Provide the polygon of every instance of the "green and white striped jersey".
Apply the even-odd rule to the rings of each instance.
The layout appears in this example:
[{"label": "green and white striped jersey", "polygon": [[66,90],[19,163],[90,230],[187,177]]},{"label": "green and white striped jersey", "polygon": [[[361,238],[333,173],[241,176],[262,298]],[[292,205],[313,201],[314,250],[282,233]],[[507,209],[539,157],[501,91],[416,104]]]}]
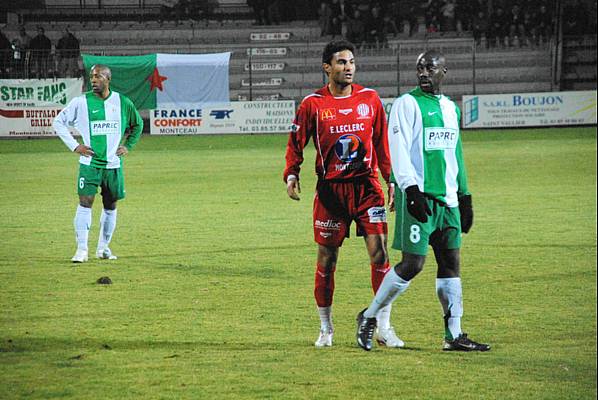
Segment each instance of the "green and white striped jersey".
[{"label": "green and white striped jersey", "polygon": [[394,179],[401,190],[416,184],[421,191],[445,203],[450,207],[458,207],[458,196],[469,194],[465,167],[463,159],[459,125],[461,114],[456,104],[444,95],[432,95],[422,91],[419,87],[401,96],[394,101],[389,117],[388,138]]},{"label": "green and white striped jersey", "polygon": [[143,121],[132,102],[125,96],[112,90],[106,99],[102,99],[91,91],[83,94],[73,99],[54,119],[53,126],[57,134],[72,152],[79,144],[71,134],[70,129],[77,131],[81,136],[85,145],[90,146],[95,153],[94,157],[80,156],[80,163],[98,168],[114,169],[121,167],[121,161],[116,152],[127,130],[130,129],[130,133],[127,137],[124,144],[130,151],[139,140],[143,127]]}]

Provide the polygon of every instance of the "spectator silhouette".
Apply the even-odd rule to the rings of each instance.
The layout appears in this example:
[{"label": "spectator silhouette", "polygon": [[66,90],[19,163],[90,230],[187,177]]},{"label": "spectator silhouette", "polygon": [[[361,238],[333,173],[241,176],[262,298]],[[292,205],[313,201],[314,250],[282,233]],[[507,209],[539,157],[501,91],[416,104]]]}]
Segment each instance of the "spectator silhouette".
[{"label": "spectator silhouette", "polygon": [[362,18],[360,10],[356,9],[353,13],[353,17],[349,18],[347,26],[348,27],[347,36],[348,40],[353,43],[361,49],[365,43],[365,24]]},{"label": "spectator silhouette", "polygon": [[58,73],[66,77],[75,77],[79,76],[79,68],[78,63],[80,55],[80,46],[79,41],[70,30],[69,27],[65,27],[63,35],[56,45],[56,49],[58,58]]},{"label": "spectator silhouette", "polygon": [[332,11],[329,5],[326,1],[321,1],[318,10],[318,21],[320,28],[320,36],[324,36],[329,34],[331,30],[330,27],[332,16]]},{"label": "spectator silhouette", "polygon": [[573,0],[564,7],[563,12],[563,33],[566,35],[579,35],[583,34],[585,29],[587,16],[587,11],[583,2],[577,0]]},{"label": "spectator silhouette", "polygon": [[488,41],[490,47],[494,47],[498,43],[499,47],[503,47],[505,43],[505,39],[508,35],[508,31],[509,27],[507,16],[506,16],[502,7],[497,7],[494,13],[490,16],[489,20],[491,21],[488,31],[487,35]]},{"label": "spectator silhouette", "polygon": [[9,77],[10,73],[10,60],[12,52],[11,45],[9,40],[0,29],[0,79],[4,79]]},{"label": "spectator silhouette", "polygon": [[533,20],[532,24],[535,28],[535,41],[537,45],[548,41],[552,34],[553,24],[553,18],[551,14],[547,9],[546,5],[541,5],[537,13],[533,16]]},{"label": "spectator silhouette", "polygon": [[177,0],[163,0],[162,4],[160,8],[160,14],[159,21],[161,25],[165,20],[172,20],[175,18],[176,14],[176,10]]},{"label": "spectator silhouette", "polygon": [[32,76],[38,79],[48,77],[48,72],[51,72],[49,66],[49,61],[52,45],[50,39],[45,35],[45,31],[43,27],[39,26],[37,30],[38,34],[30,41],[30,48],[31,60],[30,64],[32,72]]},{"label": "spectator silhouette", "polygon": [[32,39],[27,33],[24,27],[20,27],[18,36],[12,40],[11,45],[12,50],[11,67],[12,72],[11,74],[13,78],[28,78],[29,66],[29,52],[30,44]]},{"label": "spectator silhouette", "polygon": [[524,24],[524,17],[521,9],[518,4],[514,4],[511,8],[509,18],[509,45],[519,47],[525,44],[526,38],[526,30]]},{"label": "spectator silhouette", "polygon": [[[471,26],[472,33],[476,44],[478,47],[481,43],[482,35],[485,35],[488,30],[489,24],[484,11],[482,10],[478,10],[477,15],[473,18]],[[488,47],[488,43],[486,40],[486,47]]]}]

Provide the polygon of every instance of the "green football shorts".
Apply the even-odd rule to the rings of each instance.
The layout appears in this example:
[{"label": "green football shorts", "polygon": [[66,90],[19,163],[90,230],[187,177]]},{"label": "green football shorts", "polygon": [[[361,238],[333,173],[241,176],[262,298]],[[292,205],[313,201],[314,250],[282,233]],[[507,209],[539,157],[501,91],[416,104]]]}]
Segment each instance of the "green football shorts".
[{"label": "green football shorts", "polygon": [[443,249],[457,249],[461,247],[461,236],[460,213],[458,207],[450,208],[442,205],[437,202],[430,199],[426,199],[433,216],[429,216],[427,223],[422,223],[418,221],[408,212],[406,204],[406,196],[401,190],[397,190],[395,196],[395,208],[396,216],[395,233],[392,246],[393,248],[404,252],[423,256],[427,255],[429,244],[434,248]]},{"label": "green football shorts", "polygon": [[108,196],[116,200],[120,200],[125,197],[124,176],[122,168],[108,169],[98,168],[81,164],[80,165],[79,174],[77,182],[78,192],[79,196],[95,196],[98,191],[98,187],[102,187],[102,196]]}]

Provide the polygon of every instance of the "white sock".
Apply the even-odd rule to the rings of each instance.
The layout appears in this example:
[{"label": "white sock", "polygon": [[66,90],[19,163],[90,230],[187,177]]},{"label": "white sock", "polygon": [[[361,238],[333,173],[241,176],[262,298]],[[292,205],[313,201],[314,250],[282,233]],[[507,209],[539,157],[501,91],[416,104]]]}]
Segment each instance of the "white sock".
[{"label": "white sock", "polygon": [[326,331],[333,330],[332,317],[332,306],[327,306],[329,307],[318,307],[319,316],[320,316],[321,325],[321,329],[322,331]]},{"label": "white sock", "polygon": [[111,210],[103,209],[100,219],[100,229],[98,245],[98,250],[102,250],[106,248],[109,244],[111,240],[116,226],[117,214],[117,209]]},{"label": "white sock", "polygon": [[390,328],[390,318],[391,314],[392,304],[389,304],[382,308],[381,308],[376,317],[377,319],[377,327],[382,330],[386,330]]},{"label": "white sock", "polygon": [[445,337],[451,339],[455,339],[462,333],[461,326],[461,318],[463,314],[461,278],[457,277],[458,278],[436,278],[436,290],[438,298],[442,306],[445,320]]},{"label": "white sock", "polygon": [[410,281],[403,280],[395,271],[392,267],[385,276],[373,300],[368,308],[364,313],[365,318],[371,318],[377,315],[382,308],[390,304],[402,293],[408,288]]},{"label": "white sock", "polygon": [[88,251],[88,236],[91,225],[92,217],[92,209],[78,205],[75,216],[74,221],[74,227],[76,236],[77,248],[80,250]]}]

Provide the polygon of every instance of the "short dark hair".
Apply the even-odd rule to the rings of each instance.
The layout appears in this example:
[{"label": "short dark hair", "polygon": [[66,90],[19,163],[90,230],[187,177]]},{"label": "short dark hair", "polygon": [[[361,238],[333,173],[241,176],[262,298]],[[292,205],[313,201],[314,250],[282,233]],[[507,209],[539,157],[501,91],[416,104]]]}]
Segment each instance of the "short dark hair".
[{"label": "short dark hair", "polygon": [[355,54],[355,45],[347,40],[342,39],[340,40],[334,40],[328,43],[325,47],[322,56],[322,62],[327,64],[331,64],[330,63],[334,54],[344,50],[348,50]]}]

